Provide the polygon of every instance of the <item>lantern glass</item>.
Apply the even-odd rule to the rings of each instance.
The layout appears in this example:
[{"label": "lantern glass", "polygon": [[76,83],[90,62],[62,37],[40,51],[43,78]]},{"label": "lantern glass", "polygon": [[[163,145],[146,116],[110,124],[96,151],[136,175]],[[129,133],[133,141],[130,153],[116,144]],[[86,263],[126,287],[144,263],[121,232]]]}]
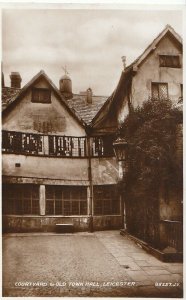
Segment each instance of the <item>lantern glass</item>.
[{"label": "lantern glass", "polygon": [[118,138],[116,139],[118,140],[114,141],[113,146],[115,155],[118,161],[124,161],[126,158],[126,153],[127,143],[125,139],[123,138]]}]

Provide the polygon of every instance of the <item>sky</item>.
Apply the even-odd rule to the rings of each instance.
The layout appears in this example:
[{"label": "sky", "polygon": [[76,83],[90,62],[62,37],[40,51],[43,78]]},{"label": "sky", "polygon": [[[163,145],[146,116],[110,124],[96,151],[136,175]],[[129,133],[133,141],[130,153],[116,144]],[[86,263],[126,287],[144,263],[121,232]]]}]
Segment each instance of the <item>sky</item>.
[{"label": "sky", "polygon": [[137,58],[159,33],[160,33],[168,23],[182,36],[182,11],[177,9],[171,10],[164,9],[158,10],[153,9],[147,10],[140,8],[140,10],[116,9],[107,9],[106,4],[104,9],[61,9],[4,9],[2,12],[2,52],[3,70],[5,78],[5,85],[10,87],[10,78],[9,76],[11,72],[19,72],[22,78],[22,87],[37,74],[40,70],[44,70],[58,88],[59,86],[59,79],[64,73],[64,69],[65,65],[72,80],[73,93],[78,93],[91,87],[95,95],[102,95],[109,96],[115,88],[118,82],[123,67],[121,57],[126,55],[126,61],[127,65]]}]

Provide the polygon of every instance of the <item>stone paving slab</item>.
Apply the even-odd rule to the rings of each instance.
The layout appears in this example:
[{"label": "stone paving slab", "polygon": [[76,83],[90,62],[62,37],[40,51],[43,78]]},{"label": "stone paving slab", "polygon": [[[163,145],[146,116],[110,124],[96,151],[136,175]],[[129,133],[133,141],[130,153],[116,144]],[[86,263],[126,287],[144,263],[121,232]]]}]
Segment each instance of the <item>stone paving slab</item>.
[{"label": "stone paving slab", "polygon": [[137,261],[137,263],[141,268],[142,266],[142,268],[147,266],[151,266],[149,262],[145,260],[141,260]]},{"label": "stone paving slab", "polygon": [[[157,298],[161,293],[166,296],[170,293],[169,298],[171,295],[175,295],[177,290],[181,291],[183,287],[182,288],[183,276],[183,263],[167,263],[159,261],[159,260],[146,252],[142,248],[137,245],[126,236],[122,236],[115,238],[115,247],[109,247],[109,237],[102,240],[102,233],[100,232],[95,234],[109,250],[115,258],[118,263],[122,266],[128,265],[129,268],[126,269],[126,273],[130,276],[131,280],[134,280],[138,286],[144,287],[148,286],[149,295],[152,291],[152,295],[157,289]],[[169,287],[164,290],[163,291],[164,287],[157,287],[156,282],[160,283],[162,282],[175,283],[180,282],[180,288],[174,287]],[[118,254],[121,250],[121,256]],[[123,242],[123,247],[121,246]]]},{"label": "stone paving slab", "polygon": [[178,273],[182,274],[183,272],[183,265],[182,264],[176,265],[172,264],[174,265],[169,266],[171,265],[167,266],[167,270],[169,270],[172,274],[176,273],[174,274]]},{"label": "stone paving slab", "polygon": [[135,270],[137,271],[129,270],[130,271],[127,270],[126,272],[130,277],[133,281],[141,281],[146,282],[144,281],[149,281],[149,279],[147,275],[144,271],[140,270],[141,271]]},{"label": "stone paving slab", "polygon": [[155,269],[157,270],[150,269],[146,269],[145,272],[149,275],[151,276],[156,275],[170,275],[171,273],[166,270],[162,269]]},{"label": "stone paving slab", "polygon": [[[149,266],[142,266],[142,268],[144,271],[157,270],[165,270],[165,268],[161,266],[153,266],[147,265]],[[138,263],[139,265],[139,262]]]}]

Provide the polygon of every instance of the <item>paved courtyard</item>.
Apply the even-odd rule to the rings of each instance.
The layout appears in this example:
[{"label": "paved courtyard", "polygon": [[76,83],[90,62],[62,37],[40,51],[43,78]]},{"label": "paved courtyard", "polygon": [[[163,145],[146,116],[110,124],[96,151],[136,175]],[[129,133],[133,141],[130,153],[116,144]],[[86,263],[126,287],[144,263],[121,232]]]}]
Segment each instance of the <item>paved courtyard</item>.
[{"label": "paved courtyard", "polygon": [[182,263],[163,263],[147,253],[126,236],[121,236],[119,231],[103,231],[92,233],[58,234],[8,234],[3,236],[3,296],[13,297],[22,296],[38,296],[57,297],[61,296],[118,297],[160,297],[177,298],[182,297]]}]

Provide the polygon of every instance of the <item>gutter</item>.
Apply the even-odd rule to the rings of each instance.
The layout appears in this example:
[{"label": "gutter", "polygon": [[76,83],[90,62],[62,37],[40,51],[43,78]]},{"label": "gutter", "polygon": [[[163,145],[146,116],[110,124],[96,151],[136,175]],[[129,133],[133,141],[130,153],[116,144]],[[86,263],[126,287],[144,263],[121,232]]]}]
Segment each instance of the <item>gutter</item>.
[{"label": "gutter", "polygon": [[93,232],[94,231],[93,226],[93,186],[92,173],[92,169],[91,152],[91,137],[90,135],[91,131],[91,127],[89,126],[88,125],[85,129],[85,130],[87,134],[87,141],[88,159],[88,172],[89,190],[89,199],[88,203],[89,207],[88,206],[89,216],[89,232]]}]

